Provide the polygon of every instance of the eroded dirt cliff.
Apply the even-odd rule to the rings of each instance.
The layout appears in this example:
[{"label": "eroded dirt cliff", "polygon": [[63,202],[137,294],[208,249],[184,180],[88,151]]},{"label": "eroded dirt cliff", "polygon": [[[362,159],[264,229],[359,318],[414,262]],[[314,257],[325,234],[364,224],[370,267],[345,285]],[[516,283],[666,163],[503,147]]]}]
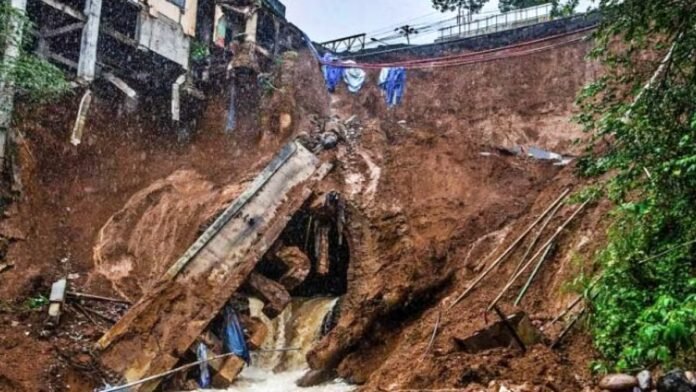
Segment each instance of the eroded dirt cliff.
[{"label": "eroded dirt cliff", "polygon": [[[371,74],[364,89],[356,96],[342,89],[328,97],[317,65],[308,53],[285,59],[275,86],[261,105],[258,129],[243,129],[229,136],[223,132],[227,100],[223,94],[211,98],[191,143],[179,144],[144,113],[133,119],[102,103],[88,123],[85,143],[77,149],[68,144],[74,101],[24,112],[21,127],[27,137],[23,155],[24,196],[6,211],[0,233],[11,241],[7,256],[16,267],[2,276],[0,321],[4,331],[0,339],[0,390],[89,390],[103,378],[88,347],[104,332],[69,311],[55,335],[42,334],[43,314],[24,308],[25,299],[47,291],[54,279],[69,274],[73,286],[85,291],[137,300],[152,283],[183,252],[221,208],[240,193],[249,177],[265,164],[283,143],[295,136],[310,137],[330,117],[354,121],[356,133],[343,138],[336,149],[319,153],[322,160],[335,162],[335,169],[320,186],[324,192],[337,191],[347,200],[346,238],[350,251],[346,291],[337,325],[307,356],[311,368],[337,368],[339,375],[369,391],[434,388],[486,389],[493,382],[527,386],[529,390],[581,390],[592,383],[585,363],[592,354],[587,336],[574,332],[558,350],[539,343],[523,353],[513,346],[476,353],[464,353],[454,340],[471,335],[497,317],[484,311],[509,278],[525,250],[524,245],[456,307],[446,312],[447,305],[564,190],[581,191],[583,183],[575,177],[573,168],[504,153],[504,148],[536,146],[565,154],[580,153],[573,141],[583,135],[570,121],[576,91],[598,71],[584,59],[590,43],[580,42],[526,56],[458,67],[409,71],[406,98],[399,107],[388,110]],[[565,284],[581,272],[601,237],[604,206],[590,206],[556,242],[556,249],[520,306],[537,326],[546,323],[574,297]],[[546,238],[578,207],[568,203],[550,223]],[[502,302],[503,312],[513,313],[511,302],[523,282],[518,282]],[[558,325],[547,334],[557,336]]]}]

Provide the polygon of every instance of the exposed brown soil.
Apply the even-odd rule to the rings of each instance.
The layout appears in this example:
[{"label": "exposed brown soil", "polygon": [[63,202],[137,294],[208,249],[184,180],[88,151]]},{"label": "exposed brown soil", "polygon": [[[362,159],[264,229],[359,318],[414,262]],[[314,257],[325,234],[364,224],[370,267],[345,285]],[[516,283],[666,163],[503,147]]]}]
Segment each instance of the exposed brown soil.
[{"label": "exposed brown soil", "polygon": [[[1,275],[0,391],[68,390],[69,378],[73,390],[88,390],[106,376],[91,367],[95,361],[79,347],[89,347],[102,333],[76,312],[69,312],[54,335],[41,338],[43,312],[25,310],[24,299],[47,292],[53,279],[75,273],[71,284],[81,290],[134,300],[187,248],[208,220],[243,188],[242,182],[261,167],[290,136],[313,129],[309,119],[333,114],[345,119],[355,114],[363,126],[361,137],[321,156],[339,163],[322,188],[341,192],[348,199],[350,259],[348,289],[337,326],[307,357],[313,368],[337,367],[341,376],[369,391],[450,388],[487,391],[491,383],[503,383],[508,387],[526,385],[523,390],[575,391],[592,384],[586,364],[593,355],[587,336],[576,332],[556,351],[540,343],[523,355],[514,346],[473,354],[461,352],[452,339],[467,336],[496,318],[483,311],[505,283],[525,250],[520,249],[452,311],[444,313],[432,348],[429,343],[438,314],[493,258],[519,235],[566,187],[578,191],[584,184],[574,176],[574,167],[562,168],[527,158],[499,154],[498,146],[533,145],[564,153],[580,153],[573,140],[583,135],[570,121],[576,91],[595,75],[596,68],[584,60],[590,43],[583,42],[523,57],[456,68],[410,71],[404,104],[388,111],[371,75],[367,86],[357,97],[342,90],[330,98],[325,94],[317,68],[307,54],[283,62],[277,91],[261,100],[261,131],[248,129],[229,136],[222,133],[227,101],[223,95],[211,98],[193,141],[179,145],[151,119],[120,116],[115,109],[101,102],[89,121],[84,144],[76,148],[67,144],[76,102],[71,101],[21,113],[19,125],[28,138],[23,151],[24,196],[7,211],[0,233],[12,241],[7,257],[16,267]],[[588,274],[589,259],[601,240],[605,204],[589,208],[563,236],[521,306],[537,324],[551,319],[574,295],[564,287],[583,267]],[[550,234],[577,206],[564,206],[551,224]],[[512,314],[511,304],[522,281],[504,298],[502,310]]]}]

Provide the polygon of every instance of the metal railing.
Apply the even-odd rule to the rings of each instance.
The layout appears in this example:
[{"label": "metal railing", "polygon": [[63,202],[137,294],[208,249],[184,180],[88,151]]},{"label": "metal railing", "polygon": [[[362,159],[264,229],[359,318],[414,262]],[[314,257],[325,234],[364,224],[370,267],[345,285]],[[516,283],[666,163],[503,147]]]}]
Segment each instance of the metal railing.
[{"label": "metal railing", "polygon": [[335,53],[349,52],[356,51],[364,50],[366,42],[366,35],[365,33],[359,34],[341,38],[325,42],[319,44],[329,50]]},{"label": "metal railing", "polygon": [[440,37],[434,42],[441,42],[461,38],[465,38],[503,31],[543,22],[550,20],[553,7],[551,3],[541,5],[512,11],[464,23],[461,23],[439,29]]}]

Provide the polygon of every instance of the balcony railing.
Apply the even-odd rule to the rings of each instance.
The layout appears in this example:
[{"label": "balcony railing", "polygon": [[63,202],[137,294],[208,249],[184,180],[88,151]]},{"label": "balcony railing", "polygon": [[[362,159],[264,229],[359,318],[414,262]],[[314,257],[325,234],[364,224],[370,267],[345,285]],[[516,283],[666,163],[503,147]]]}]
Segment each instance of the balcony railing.
[{"label": "balcony railing", "polygon": [[455,39],[472,37],[517,28],[547,21],[551,19],[552,5],[551,3],[541,5],[508,12],[469,22],[449,26],[439,29],[439,37],[436,42],[446,41]]}]

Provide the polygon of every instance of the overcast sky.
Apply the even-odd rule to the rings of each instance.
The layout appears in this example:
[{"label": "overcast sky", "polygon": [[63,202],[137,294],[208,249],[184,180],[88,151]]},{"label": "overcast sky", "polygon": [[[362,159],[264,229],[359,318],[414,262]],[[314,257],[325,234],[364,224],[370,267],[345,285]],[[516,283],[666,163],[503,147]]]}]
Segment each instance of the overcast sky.
[{"label": "overcast sky", "polygon": [[[287,7],[287,16],[289,20],[307,33],[312,40],[320,42],[355,34],[376,32],[381,30],[382,33],[393,31],[394,27],[408,23],[414,24],[431,22],[445,18],[442,14],[433,9],[430,0],[281,0]],[[483,11],[484,15],[489,15],[498,11],[498,0],[491,0],[485,7]],[[589,0],[583,0],[585,10]]]}]

